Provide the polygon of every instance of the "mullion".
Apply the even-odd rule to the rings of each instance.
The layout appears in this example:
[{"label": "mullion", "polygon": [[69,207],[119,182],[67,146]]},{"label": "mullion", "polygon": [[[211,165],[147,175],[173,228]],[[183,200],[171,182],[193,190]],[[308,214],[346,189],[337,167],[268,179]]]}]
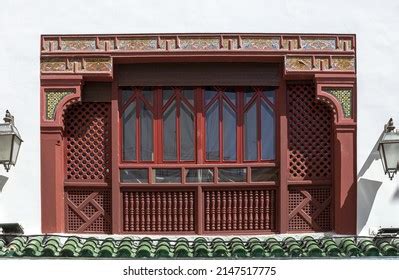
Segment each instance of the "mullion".
[{"label": "mullion", "polygon": [[257,154],[256,161],[258,161],[261,159],[262,147],[261,148],[262,137],[261,128],[262,130],[261,117],[261,98],[259,92],[256,100],[256,130],[257,148]]},{"label": "mullion", "polygon": [[175,89],[176,93],[176,121],[175,119],[176,127],[176,162],[180,162],[180,151],[181,147],[180,138],[180,110],[181,96],[181,92],[179,89]]},{"label": "mullion", "polygon": [[223,93],[218,92],[219,98],[219,162],[223,162],[224,161],[223,156],[223,135],[224,137],[223,128]]}]

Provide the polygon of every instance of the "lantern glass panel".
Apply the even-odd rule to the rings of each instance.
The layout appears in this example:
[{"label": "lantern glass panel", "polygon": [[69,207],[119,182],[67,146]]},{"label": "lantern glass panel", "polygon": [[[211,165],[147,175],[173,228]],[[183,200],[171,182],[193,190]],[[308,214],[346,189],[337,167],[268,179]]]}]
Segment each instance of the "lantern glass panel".
[{"label": "lantern glass panel", "polygon": [[14,143],[12,155],[11,160],[11,164],[15,165],[16,163],[19,152],[19,151],[21,144],[21,139],[20,139],[16,136],[14,136],[14,141],[13,141]]},{"label": "lantern glass panel", "polygon": [[386,143],[382,145],[384,145],[384,149],[386,160],[386,167],[388,170],[397,169],[399,160],[399,142],[394,142],[396,143]]},{"label": "lantern glass panel", "polygon": [[0,135],[0,161],[9,161],[11,156],[12,138],[14,137],[11,135]]}]

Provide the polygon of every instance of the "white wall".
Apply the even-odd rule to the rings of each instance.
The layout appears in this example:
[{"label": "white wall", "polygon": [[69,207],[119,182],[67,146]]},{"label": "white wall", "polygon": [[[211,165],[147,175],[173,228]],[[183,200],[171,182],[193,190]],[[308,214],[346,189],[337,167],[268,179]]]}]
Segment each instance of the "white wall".
[{"label": "white wall", "polygon": [[[47,0],[39,1],[1,0],[0,12],[0,115],[8,108],[16,117],[16,123],[24,140],[18,164],[7,174],[1,169],[2,174],[10,177],[0,196],[0,222],[20,222],[28,233],[40,232],[40,182],[39,149],[39,76],[40,34],[93,33],[224,32],[248,32],[357,33],[358,105],[358,170],[362,168],[380,135],[383,125],[391,115],[399,121],[397,74],[399,55],[399,1],[297,0],[287,1],[253,1],[211,0],[189,1],[178,0],[158,1],[150,0],[138,1],[128,0],[124,1],[76,0],[61,1]],[[367,233],[370,226],[399,226],[399,178],[390,181],[383,175],[379,159],[369,161],[359,182],[359,219],[359,230],[364,229],[361,233]]]}]

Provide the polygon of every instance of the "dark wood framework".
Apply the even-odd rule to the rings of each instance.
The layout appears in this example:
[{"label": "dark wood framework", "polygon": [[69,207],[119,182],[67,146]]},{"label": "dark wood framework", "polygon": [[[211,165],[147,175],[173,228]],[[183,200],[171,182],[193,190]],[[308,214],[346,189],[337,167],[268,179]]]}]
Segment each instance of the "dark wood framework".
[{"label": "dark wood framework", "polygon": [[[42,36],[41,71],[41,140],[42,200],[42,232],[65,232],[64,189],[80,187],[85,188],[106,189],[110,191],[112,199],[111,233],[125,232],[122,226],[123,214],[122,203],[124,190],[148,191],[148,185],[144,186],[119,183],[119,168],[131,167],[135,164],[122,162],[120,148],[120,125],[119,86],[117,72],[118,65],[131,63],[236,62],[279,63],[282,67],[281,77],[276,96],[277,137],[276,162],[262,163],[250,163],[254,166],[279,166],[279,182],[261,183],[254,182],[235,184],[214,183],[216,185],[202,184],[185,184],[185,189],[194,191],[197,195],[195,203],[195,214],[199,222],[203,220],[204,206],[198,198],[203,192],[217,186],[217,190],[242,189],[247,183],[253,189],[274,189],[276,193],[277,211],[275,232],[285,233],[289,231],[288,227],[289,217],[288,208],[289,190],[298,186],[306,185],[310,188],[320,185],[332,183],[333,217],[333,230],[338,233],[356,234],[356,86],[355,63],[355,35],[305,34],[194,34],[162,35],[48,35]],[[93,81],[112,82],[111,107],[111,182],[83,182],[64,181],[64,167],[63,114],[68,107],[81,101],[82,84]],[[316,88],[316,98],[330,107],[333,115],[333,177],[329,180],[311,180],[291,181],[288,175],[288,134],[286,89],[287,81],[305,80],[314,83]],[[151,191],[162,190],[174,191],[175,187],[165,184],[151,184]],[[197,155],[195,168],[211,166],[205,161],[203,152]],[[264,230],[224,230],[223,233],[268,233]],[[349,103],[330,89],[350,91]],[[195,229],[196,234],[222,233],[205,231],[203,223],[198,223]],[[203,122],[197,120],[202,116],[197,115],[196,129],[203,130]],[[162,231],[162,233],[195,233],[192,231]],[[226,163],[211,167],[233,166]],[[196,141],[204,141],[202,137],[197,137]],[[239,139],[237,146],[243,146]],[[199,92],[196,98],[202,98]],[[187,163],[183,168],[190,167]],[[161,149],[155,145],[154,149]]]}]

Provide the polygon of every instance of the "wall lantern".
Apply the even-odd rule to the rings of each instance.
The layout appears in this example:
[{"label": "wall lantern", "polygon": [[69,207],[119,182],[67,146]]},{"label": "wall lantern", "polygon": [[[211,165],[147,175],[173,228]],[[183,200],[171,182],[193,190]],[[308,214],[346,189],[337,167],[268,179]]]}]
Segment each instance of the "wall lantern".
[{"label": "wall lantern", "polygon": [[395,128],[392,117],[385,126],[383,135],[378,148],[382,162],[385,174],[388,174],[389,178],[392,180],[394,176],[397,172],[399,168],[399,130],[395,130]]},{"label": "wall lantern", "polygon": [[22,141],[21,137],[17,129],[14,125],[14,118],[7,109],[4,119],[4,123],[0,123],[0,164],[3,164],[7,172],[9,171],[11,165],[15,166]]}]

